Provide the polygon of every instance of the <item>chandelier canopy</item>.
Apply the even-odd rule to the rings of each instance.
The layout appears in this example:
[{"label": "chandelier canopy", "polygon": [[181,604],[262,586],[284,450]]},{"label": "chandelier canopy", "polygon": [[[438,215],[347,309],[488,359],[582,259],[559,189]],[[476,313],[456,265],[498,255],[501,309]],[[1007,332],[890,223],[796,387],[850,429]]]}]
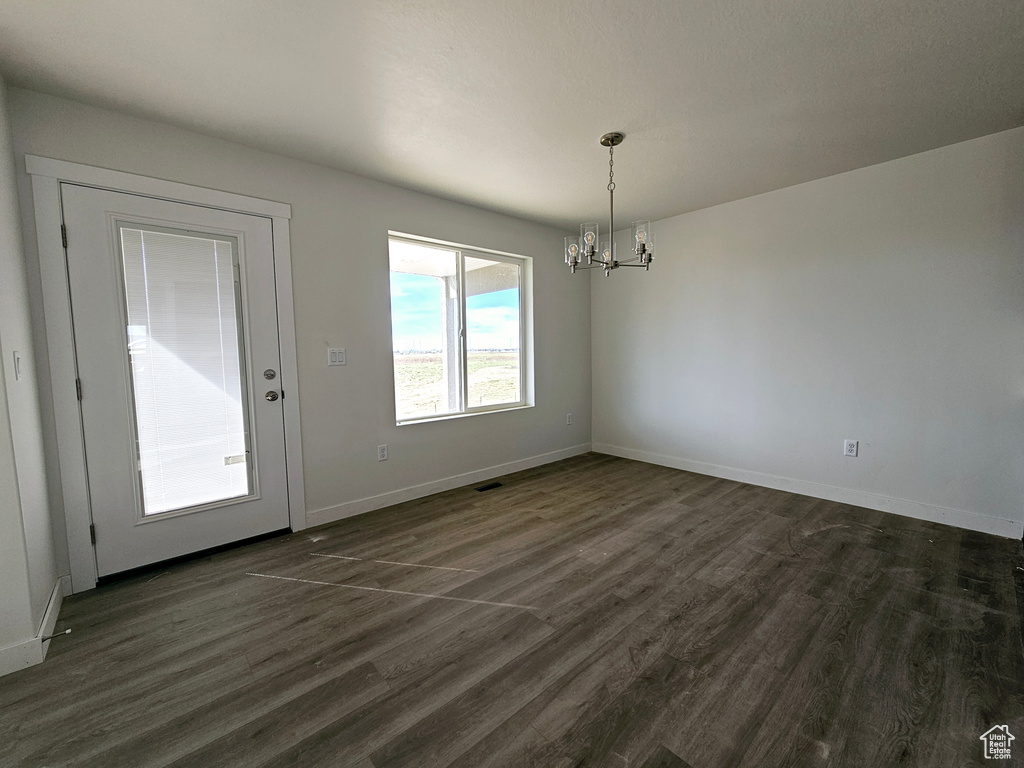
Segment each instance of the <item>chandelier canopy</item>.
[{"label": "chandelier canopy", "polygon": [[614,147],[623,142],[624,134],[620,132],[612,132],[601,136],[600,144],[609,148],[609,181],[607,187],[609,194],[609,223],[607,237],[601,238],[597,221],[580,224],[580,237],[565,237],[565,260],[573,274],[579,269],[602,268],[606,277],[618,267],[641,267],[648,271],[653,258],[653,244],[650,221],[642,220],[633,222],[631,229],[632,257],[621,261],[616,259],[616,248],[614,240],[614,189],[613,157]]}]

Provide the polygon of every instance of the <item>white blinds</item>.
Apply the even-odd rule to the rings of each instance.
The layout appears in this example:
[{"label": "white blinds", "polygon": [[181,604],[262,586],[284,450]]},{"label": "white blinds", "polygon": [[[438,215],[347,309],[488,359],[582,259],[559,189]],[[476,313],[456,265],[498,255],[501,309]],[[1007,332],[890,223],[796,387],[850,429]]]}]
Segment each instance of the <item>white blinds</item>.
[{"label": "white blinds", "polygon": [[248,495],[252,492],[239,309],[235,282],[236,244],[232,239],[128,224],[119,224],[127,311],[127,336],[130,358],[144,514],[151,515]]}]

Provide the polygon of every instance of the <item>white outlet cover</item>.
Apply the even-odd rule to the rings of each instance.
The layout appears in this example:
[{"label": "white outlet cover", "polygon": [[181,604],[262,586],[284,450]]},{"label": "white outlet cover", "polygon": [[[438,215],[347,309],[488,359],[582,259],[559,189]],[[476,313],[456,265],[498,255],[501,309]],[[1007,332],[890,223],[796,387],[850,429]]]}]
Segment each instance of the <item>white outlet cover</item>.
[{"label": "white outlet cover", "polygon": [[858,441],[854,440],[846,440],[844,443],[844,455],[851,457],[858,457]]}]

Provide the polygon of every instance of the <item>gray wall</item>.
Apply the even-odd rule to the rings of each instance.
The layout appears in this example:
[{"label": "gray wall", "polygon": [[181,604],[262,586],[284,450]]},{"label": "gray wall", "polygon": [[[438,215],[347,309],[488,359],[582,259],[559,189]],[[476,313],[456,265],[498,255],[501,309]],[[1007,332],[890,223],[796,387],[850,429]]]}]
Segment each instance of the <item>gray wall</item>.
[{"label": "gray wall", "polygon": [[[9,117],[8,89],[0,79],[0,374],[0,545],[0,649],[31,639],[37,632],[57,578],[47,495],[32,335],[17,197]],[[16,374],[14,362],[16,353],[22,362]]]},{"label": "gray wall", "polygon": [[[595,280],[592,298],[594,441],[598,450],[1018,537],[1024,514],[1024,131],[1018,129],[657,222],[657,259],[651,273],[629,272]],[[842,456],[843,439],[860,440],[859,458]]]},{"label": "gray wall", "polygon": [[[517,462],[549,458],[589,443],[590,381],[589,285],[561,269],[561,231],[461,205],[179,129],[27,91],[11,89],[12,119],[26,233],[34,231],[30,183],[24,171],[24,154],[29,153],[289,203],[293,209],[291,231],[307,517],[314,524],[387,502],[395,491],[408,488],[419,494],[430,492],[439,481]],[[536,408],[423,424],[395,427],[391,352],[387,235],[388,229],[534,257]],[[40,327],[38,258],[33,236],[26,244],[32,294]],[[346,347],[348,363],[346,367],[326,367],[326,348]],[[390,444],[390,461],[376,461],[376,445]],[[572,428],[564,425],[567,410],[581,415]],[[52,436],[52,413],[46,431]]]}]

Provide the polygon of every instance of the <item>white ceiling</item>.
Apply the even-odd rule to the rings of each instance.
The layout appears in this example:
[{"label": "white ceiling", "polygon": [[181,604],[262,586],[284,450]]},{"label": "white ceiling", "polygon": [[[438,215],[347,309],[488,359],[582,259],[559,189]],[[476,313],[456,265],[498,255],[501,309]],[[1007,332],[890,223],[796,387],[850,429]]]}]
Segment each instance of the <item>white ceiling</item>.
[{"label": "white ceiling", "polygon": [[601,134],[617,129],[627,136],[616,152],[617,222],[661,218],[895,158],[1024,124],[1024,1],[1015,0],[634,0],[132,0],[0,0],[0,71],[9,83],[158,120],[437,195],[569,228],[606,214],[607,151],[597,143]]}]

